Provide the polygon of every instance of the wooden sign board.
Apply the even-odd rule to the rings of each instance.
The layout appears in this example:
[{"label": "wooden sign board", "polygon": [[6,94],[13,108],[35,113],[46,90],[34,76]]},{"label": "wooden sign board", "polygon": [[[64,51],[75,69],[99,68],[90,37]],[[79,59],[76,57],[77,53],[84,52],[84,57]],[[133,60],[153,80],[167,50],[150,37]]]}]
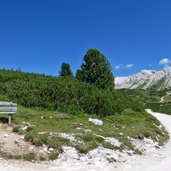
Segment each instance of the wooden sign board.
[{"label": "wooden sign board", "polygon": [[0,106],[17,106],[17,104],[15,103],[10,102],[6,102],[0,101]]},{"label": "wooden sign board", "polygon": [[12,107],[8,106],[10,107],[0,107],[0,113],[7,112],[15,112],[13,113],[17,112],[17,107]]}]

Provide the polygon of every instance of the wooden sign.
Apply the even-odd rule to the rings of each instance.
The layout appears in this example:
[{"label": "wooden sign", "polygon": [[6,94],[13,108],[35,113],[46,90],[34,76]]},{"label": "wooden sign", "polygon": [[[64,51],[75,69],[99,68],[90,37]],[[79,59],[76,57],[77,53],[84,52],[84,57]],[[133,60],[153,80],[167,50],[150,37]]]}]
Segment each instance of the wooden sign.
[{"label": "wooden sign", "polygon": [[13,113],[17,112],[17,107],[9,107],[11,106],[7,107],[1,107],[0,105],[0,113],[7,112],[8,113],[9,112],[13,112]]},{"label": "wooden sign", "polygon": [[0,101],[0,106],[17,106],[17,104],[16,103],[8,102]]}]

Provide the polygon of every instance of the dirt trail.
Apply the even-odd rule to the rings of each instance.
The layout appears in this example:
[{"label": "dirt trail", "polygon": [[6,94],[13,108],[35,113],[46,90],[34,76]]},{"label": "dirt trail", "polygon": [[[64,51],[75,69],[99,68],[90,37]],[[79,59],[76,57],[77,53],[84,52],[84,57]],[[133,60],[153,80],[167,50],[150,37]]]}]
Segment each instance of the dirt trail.
[{"label": "dirt trail", "polygon": [[[145,156],[141,156],[135,160],[128,163],[127,163],[118,169],[118,171],[120,170],[127,171],[167,171],[171,170],[171,138],[168,142],[164,147],[157,151],[149,154]],[[165,127],[169,133],[170,138],[171,136],[171,116],[165,114],[153,112],[152,111],[148,109],[147,112],[151,114],[157,118]]]},{"label": "dirt trail", "polygon": [[[171,140],[169,140],[169,141],[165,146],[159,150],[154,151],[150,153],[147,155],[137,156],[133,156],[127,160],[124,164],[122,163],[113,163],[109,165],[110,164],[104,163],[98,163],[97,161],[97,165],[93,166],[86,164],[81,163],[66,162],[63,164],[56,161],[52,162],[38,163],[32,163],[20,161],[6,161],[2,159],[0,159],[0,171],[100,171],[98,170],[105,171],[169,171],[171,167]],[[171,137],[171,116],[159,113],[155,113],[150,110],[148,110],[149,113],[153,115],[161,121],[161,122],[166,128],[170,135]]]}]

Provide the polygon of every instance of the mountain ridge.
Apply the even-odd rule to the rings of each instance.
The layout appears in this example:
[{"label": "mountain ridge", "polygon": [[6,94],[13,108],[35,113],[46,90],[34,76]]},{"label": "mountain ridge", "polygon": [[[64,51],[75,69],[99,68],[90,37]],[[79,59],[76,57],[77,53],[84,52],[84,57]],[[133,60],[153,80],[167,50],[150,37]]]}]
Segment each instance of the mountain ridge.
[{"label": "mountain ridge", "polygon": [[116,77],[115,80],[115,89],[148,89],[153,87],[154,89],[159,90],[167,89],[171,87],[171,67],[165,67],[164,69],[160,70],[142,70],[136,74],[130,75],[132,76],[122,77]]}]

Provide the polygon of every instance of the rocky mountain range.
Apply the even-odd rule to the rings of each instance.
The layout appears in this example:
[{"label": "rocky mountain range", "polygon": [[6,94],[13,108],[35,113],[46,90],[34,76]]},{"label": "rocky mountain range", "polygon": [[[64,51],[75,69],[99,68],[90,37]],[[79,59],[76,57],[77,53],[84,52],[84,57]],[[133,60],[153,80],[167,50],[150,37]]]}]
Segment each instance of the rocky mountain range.
[{"label": "rocky mountain range", "polygon": [[171,87],[171,67],[167,67],[161,70],[143,70],[140,72],[136,74],[130,76],[124,77],[116,77],[115,80],[115,89],[146,89],[153,88],[157,90],[167,89]]}]

